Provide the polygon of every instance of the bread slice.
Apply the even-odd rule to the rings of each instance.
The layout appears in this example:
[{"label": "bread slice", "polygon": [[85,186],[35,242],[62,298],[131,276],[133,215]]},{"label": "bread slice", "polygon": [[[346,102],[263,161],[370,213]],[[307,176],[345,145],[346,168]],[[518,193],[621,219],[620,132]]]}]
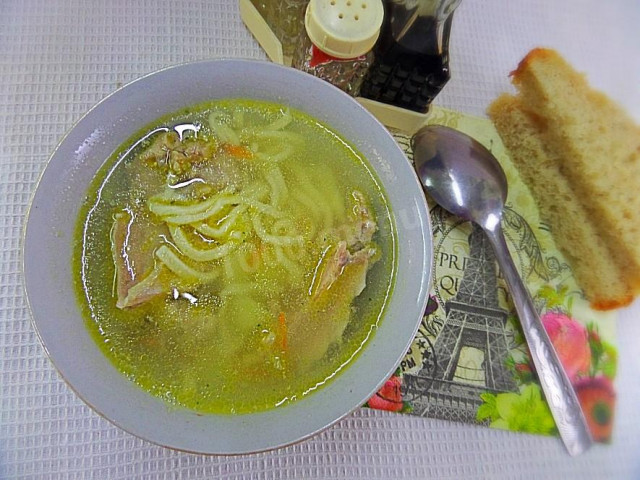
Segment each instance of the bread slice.
[{"label": "bread slice", "polygon": [[490,108],[488,112],[533,193],[540,208],[542,218],[551,225],[555,241],[571,263],[578,282],[595,308],[608,309],[629,304],[640,287],[640,130],[619,106],[602,94],[591,89],[584,76],[578,73],[553,50],[536,49],[528,54],[512,74],[512,80],[519,93],[517,97],[501,96]]},{"label": "bread slice", "polygon": [[540,210],[543,220],[549,225],[557,246],[572,267],[574,277],[592,303],[600,308],[610,308],[627,304],[633,299],[632,290],[623,278],[622,267],[611,263],[612,254],[595,227],[590,221],[589,215],[581,202],[577,201],[570,184],[560,172],[559,166],[563,161],[553,152],[546,152],[542,138],[540,121],[535,115],[525,111],[519,99],[511,95],[503,94],[494,101],[488,112],[511,154],[512,159],[523,180],[529,187]]}]

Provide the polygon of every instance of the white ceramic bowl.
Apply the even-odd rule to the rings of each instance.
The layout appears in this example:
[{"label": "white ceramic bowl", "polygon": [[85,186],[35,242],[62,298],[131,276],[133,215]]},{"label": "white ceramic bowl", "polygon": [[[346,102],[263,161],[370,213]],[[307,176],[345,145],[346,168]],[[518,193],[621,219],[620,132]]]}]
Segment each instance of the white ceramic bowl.
[{"label": "white ceramic bowl", "polygon": [[[148,75],[122,88],[102,101],[81,119],[62,141],[53,154],[41,178],[33,199],[25,229],[24,250],[24,272],[27,293],[35,327],[50,358],[72,389],[98,413],[130,433],[164,446],[193,452],[225,454],[254,452],[282,446],[310,436],[335,422],[365,402],[394,371],[412,341],[424,310],[430,281],[432,247],[429,217],[423,193],[411,166],[393,139],[381,124],[354,100],[327,83],[295,70],[264,62],[240,60],[216,60],[180,65]],[[185,409],[170,408],[161,400],[145,392],[117,371],[89,335],[73,288],[71,265],[76,220],[90,181],[103,162],[133,133],[167,113],[209,100],[235,97],[253,98],[283,103],[304,111],[332,127],[364,154],[382,181],[393,211],[398,235],[398,256],[396,286],[380,327],[361,353],[346,371],[317,392],[292,404],[261,413],[238,415],[202,415]]]}]

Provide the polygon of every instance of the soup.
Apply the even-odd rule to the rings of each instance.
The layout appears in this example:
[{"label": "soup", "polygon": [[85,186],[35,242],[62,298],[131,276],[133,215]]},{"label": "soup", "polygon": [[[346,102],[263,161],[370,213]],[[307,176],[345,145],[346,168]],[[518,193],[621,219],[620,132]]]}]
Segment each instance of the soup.
[{"label": "soup", "polygon": [[78,222],[74,269],[78,294],[92,335],[113,364],[140,387],[172,404],[202,412],[223,413],[248,413],[278,407],[314,392],[350,364],[376,329],[394,285],[395,233],[391,214],[380,184],[362,156],[333,131],[304,113],[275,104],[250,100],[225,100],[199,105],[162,119],[133,137],[103,165],[93,181]]}]

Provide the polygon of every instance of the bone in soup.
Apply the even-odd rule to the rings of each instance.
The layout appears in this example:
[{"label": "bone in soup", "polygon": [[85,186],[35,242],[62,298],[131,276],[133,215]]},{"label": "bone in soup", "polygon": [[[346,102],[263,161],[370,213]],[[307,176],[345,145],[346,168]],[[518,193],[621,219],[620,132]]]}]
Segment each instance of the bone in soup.
[{"label": "bone in soup", "polygon": [[332,130],[302,112],[265,102],[241,99],[211,102],[178,112],[135,135],[101,167],[91,185],[78,222],[76,250],[74,256],[77,290],[91,333],[107,357],[125,375],[148,392],[178,406],[211,413],[247,413],[277,407],[308,395],[345,369],[375,332],[394,284],[396,238],[391,213],[378,179],[362,155]]}]

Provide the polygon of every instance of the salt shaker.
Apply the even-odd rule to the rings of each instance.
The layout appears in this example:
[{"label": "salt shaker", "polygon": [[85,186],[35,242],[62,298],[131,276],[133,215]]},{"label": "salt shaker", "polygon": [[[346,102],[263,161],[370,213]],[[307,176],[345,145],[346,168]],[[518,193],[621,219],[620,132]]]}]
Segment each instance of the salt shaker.
[{"label": "salt shaker", "polygon": [[372,49],[378,39],[384,15],[382,0],[310,0],[305,13],[304,29],[301,33],[299,45],[293,56],[292,66],[305,72],[310,73],[331,83],[352,96],[358,96],[364,76],[373,62]]},{"label": "salt shaker", "polygon": [[375,50],[376,59],[363,83],[361,93],[363,97],[423,113],[427,111],[430,104],[450,78],[448,48],[450,30],[454,11],[461,0],[385,0],[386,17],[380,40]]}]

